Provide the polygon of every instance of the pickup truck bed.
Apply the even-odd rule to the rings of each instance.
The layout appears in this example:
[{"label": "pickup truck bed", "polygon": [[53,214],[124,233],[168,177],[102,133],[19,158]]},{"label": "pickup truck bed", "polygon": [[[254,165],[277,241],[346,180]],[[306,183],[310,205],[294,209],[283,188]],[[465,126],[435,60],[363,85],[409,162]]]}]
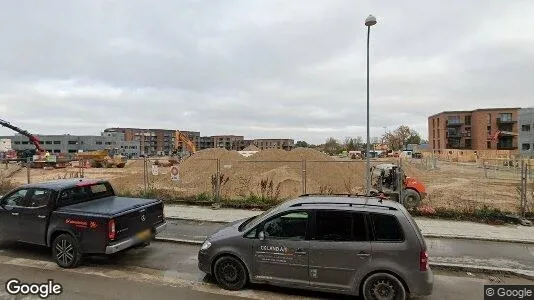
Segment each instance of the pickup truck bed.
[{"label": "pickup truck bed", "polygon": [[115,216],[130,210],[152,205],[158,203],[160,200],[152,199],[130,198],[123,197],[112,196],[103,198],[71,205],[59,208],[56,212],[67,213],[78,213],[99,215],[106,216]]}]

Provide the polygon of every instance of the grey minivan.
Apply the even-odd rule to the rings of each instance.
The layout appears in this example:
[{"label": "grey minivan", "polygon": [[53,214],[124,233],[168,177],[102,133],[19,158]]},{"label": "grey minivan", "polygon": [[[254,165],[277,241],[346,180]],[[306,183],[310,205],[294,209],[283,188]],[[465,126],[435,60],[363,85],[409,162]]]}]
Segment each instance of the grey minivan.
[{"label": "grey minivan", "polygon": [[399,203],[383,199],[358,196],[313,196],[309,195],[285,202],[255,217],[235,222],[208,237],[201,247],[198,256],[198,267],[205,273],[214,275],[219,285],[226,289],[237,290],[244,288],[250,282],[354,295],[363,295],[365,299],[405,299],[409,296],[431,295],[433,287],[433,274],[429,267],[427,249],[423,236],[409,212]]}]

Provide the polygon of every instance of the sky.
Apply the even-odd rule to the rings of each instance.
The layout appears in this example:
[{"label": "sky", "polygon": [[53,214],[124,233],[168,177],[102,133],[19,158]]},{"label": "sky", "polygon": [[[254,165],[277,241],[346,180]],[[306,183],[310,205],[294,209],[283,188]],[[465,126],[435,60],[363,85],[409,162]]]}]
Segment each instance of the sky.
[{"label": "sky", "polygon": [[[412,127],[427,137],[427,116],[446,110],[468,110],[486,107],[534,107],[534,0],[474,0],[466,1],[417,0],[349,1],[341,0],[165,0],[153,1],[123,0],[83,0],[45,1],[18,0],[3,2],[0,14],[0,118],[36,134],[98,134],[107,127],[163,128],[200,131],[202,135],[235,134],[251,138],[277,137],[321,143],[331,136],[340,139],[366,135],[366,47],[367,29],[363,22],[369,14],[374,14],[379,22],[370,29],[370,113],[371,135],[378,136],[403,124]],[[9,129],[0,128],[0,135],[14,134]]]}]

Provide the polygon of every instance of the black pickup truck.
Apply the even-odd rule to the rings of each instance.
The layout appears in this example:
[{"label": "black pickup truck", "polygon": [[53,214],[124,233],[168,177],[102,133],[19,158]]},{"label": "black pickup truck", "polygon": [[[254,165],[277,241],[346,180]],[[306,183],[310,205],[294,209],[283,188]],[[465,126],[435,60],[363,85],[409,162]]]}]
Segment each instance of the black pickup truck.
[{"label": "black pickup truck", "polygon": [[146,246],[155,235],[165,229],[166,225],[163,210],[163,204],[160,200],[152,199],[128,198],[115,196],[114,190],[109,182],[103,180],[69,179],[24,185],[12,191],[0,199],[0,239],[23,242],[51,247],[54,260],[60,267],[73,268],[79,265],[84,254],[112,254],[136,246]]}]

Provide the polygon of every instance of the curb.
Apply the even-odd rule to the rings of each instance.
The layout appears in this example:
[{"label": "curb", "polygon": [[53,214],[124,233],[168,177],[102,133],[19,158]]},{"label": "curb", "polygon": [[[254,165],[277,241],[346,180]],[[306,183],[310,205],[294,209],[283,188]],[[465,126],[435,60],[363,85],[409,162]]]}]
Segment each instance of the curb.
[{"label": "curb", "polygon": [[484,241],[495,242],[511,243],[528,244],[534,244],[534,240],[523,240],[501,239],[495,238],[475,237],[465,236],[447,235],[431,234],[427,234],[423,233],[424,238],[434,238],[449,239],[470,240]]},{"label": "curb", "polygon": [[501,274],[512,275],[530,280],[534,280],[534,271],[513,269],[505,268],[492,267],[478,266],[473,266],[457,264],[443,263],[437,263],[429,262],[430,267],[441,270],[459,271],[468,272],[478,273]]},{"label": "curb", "polygon": [[[423,233],[424,238],[434,238],[451,239],[468,240],[472,240],[494,242],[512,243],[527,244],[534,244],[534,240],[524,240],[502,239],[495,238],[477,237],[463,236],[451,235],[447,235],[433,234],[431,233],[427,234]],[[214,223],[225,224],[231,223],[234,221],[222,221],[206,220],[190,218],[168,216],[165,218],[170,220],[185,221],[193,221],[210,223]]]}]

